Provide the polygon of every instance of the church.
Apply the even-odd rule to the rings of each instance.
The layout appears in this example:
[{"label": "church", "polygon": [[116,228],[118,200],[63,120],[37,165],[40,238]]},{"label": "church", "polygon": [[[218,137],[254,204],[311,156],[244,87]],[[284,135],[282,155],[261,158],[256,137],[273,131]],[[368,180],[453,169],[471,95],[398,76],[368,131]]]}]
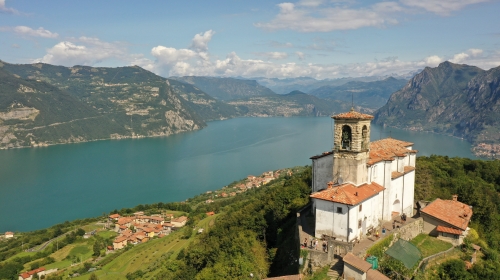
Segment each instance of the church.
[{"label": "church", "polygon": [[369,230],[379,227],[384,220],[389,221],[392,217],[402,215],[413,216],[414,198],[415,167],[417,150],[412,150],[414,143],[388,138],[370,142],[370,126],[373,116],[361,113],[351,109],[351,111],[332,116],[334,120],[334,131],[333,150],[320,155],[311,157],[313,178],[311,199],[313,212],[315,217],[315,235],[318,239],[324,235],[334,237],[338,240],[347,242],[363,239]]}]

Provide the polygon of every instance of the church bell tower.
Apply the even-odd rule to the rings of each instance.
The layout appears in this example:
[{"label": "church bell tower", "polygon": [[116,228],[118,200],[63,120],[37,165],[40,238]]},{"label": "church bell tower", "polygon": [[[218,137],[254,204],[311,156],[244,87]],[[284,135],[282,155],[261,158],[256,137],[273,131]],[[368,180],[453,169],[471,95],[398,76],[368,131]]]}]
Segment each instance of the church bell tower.
[{"label": "church bell tower", "polygon": [[369,157],[370,137],[370,124],[373,116],[356,112],[353,108],[348,112],[332,116],[334,120],[334,138],[333,161],[333,182],[337,184],[347,183],[351,183],[357,186],[367,182],[367,161]]}]

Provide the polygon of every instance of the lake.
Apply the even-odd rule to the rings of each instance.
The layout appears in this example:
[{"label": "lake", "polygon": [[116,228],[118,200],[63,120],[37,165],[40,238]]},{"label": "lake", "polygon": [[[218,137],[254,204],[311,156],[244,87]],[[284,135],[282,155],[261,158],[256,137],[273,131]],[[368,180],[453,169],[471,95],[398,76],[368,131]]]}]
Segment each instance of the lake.
[{"label": "lake", "polygon": [[[242,118],[212,122],[203,130],[165,137],[101,141],[36,148],[0,150],[0,231],[27,231],[43,228],[69,220],[102,215],[116,209],[158,202],[181,201],[207,191],[217,189],[251,174],[258,175],[269,170],[311,164],[310,157],[332,149],[333,141],[332,132],[333,120],[327,117],[296,117],[292,118]],[[470,150],[471,146],[467,141],[452,137],[430,133],[406,131],[372,125],[371,141],[390,136],[394,138],[413,142],[419,156],[434,154],[474,158]]]}]

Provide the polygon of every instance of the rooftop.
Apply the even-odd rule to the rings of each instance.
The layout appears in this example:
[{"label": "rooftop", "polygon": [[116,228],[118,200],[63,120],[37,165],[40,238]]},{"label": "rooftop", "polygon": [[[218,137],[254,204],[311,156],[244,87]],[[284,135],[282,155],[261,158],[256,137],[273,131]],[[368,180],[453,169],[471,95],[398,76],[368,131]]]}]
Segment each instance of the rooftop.
[{"label": "rooftop", "polygon": [[368,164],[371,165],[384,160],[388,160],[391,161],[395,159],[395,157],[403,157],[410,153],[417,153],[417,150],[409,150],[408,147],[412,146],[413,143],[395,139],[391,138],[387,138],[376,141],[370,143],[370,153],[369,157]]},{"label": "rooftop", "polygon": [[370,120],[374,118],[372,115],[365,114],[358,112],[354,111],[354,108],[350,108],[352,109],[348,112],[341,113],[333,116],[331,117],[336,120],[339,119],[363,119]]},{"label": "rooftop", "polygon": [[349,252],[344,256],[343,261],[356,268],[363,272],[367,272],[368,270],[372,268],[372,264],[369,263]]},{"label": "rooftop", "polygon": [[314,193],[309,197],[350,205],[356,205],[365,200],[379,193],[385,189],[384,187],[374,182],[368,184],[364,184],[358,187],[357,187],[352,184],[348,183],[323,190],[319,192]]},{"label": "rooftop", "polygon": [[467,205],[461,202],[453,200],[443,200],[438,198],[427,206],[421,210],[421,212],[440,220],[462,230],[466,230],[468,226],[470,220],[473,213],[471,208]]}]

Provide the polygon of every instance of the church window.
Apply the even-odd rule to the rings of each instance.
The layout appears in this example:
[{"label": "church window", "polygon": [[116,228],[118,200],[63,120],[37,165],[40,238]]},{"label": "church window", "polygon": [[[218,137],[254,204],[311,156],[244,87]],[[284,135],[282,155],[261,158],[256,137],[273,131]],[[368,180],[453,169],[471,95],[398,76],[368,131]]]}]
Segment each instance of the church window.
[{"label": "church window", "polygon": [[342,149],[347,150],[351,150],[352,137],[352,133],[351,129],[348,125],[344,125],[342,128],[341,145]]},{"label": "church window", "polygon": [[358,221],[358,228],[361,228],[362,226],[362,221],[360,218]]},{"label": "church window", "polygon": [[337,207],[337,213],[338,213],[342,214],[343,213],[342,208],[343,207]]},{"label": "church window", "polygon": [[359,212],[363,211],[362,210],[362,205],[363,204],[359,205]]}]

